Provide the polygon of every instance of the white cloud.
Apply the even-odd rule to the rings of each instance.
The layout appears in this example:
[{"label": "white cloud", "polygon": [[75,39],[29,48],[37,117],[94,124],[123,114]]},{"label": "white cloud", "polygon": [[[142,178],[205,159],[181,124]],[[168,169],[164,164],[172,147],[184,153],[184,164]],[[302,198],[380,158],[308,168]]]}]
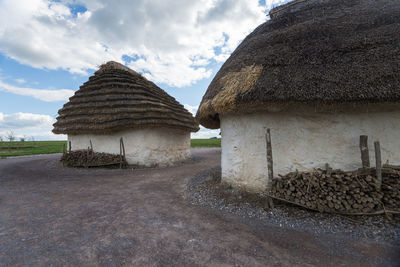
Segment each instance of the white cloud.
[{"label": "white cloud", "polygon": [[291,1],[293,0],[266,0],[266,9],[269,10],[272,8],[273,8],[286,3]]},{"label": "white cloud", "polygon": [[40,100],[48,102],[62,101],[66,101],[67,100],[74,94],[74,90],[64,89],[53,90],[43,89],[36,89],[24,87],[19,87],[11,85],[5,83],[0,80],[0,91],[12,93],[20,95],[29,96],[33,97]]},{"label": "white cloud", "polygon": [[188,104],[184,104],[184,108],[186,109],[191,113],[192,113],[193,116],[195,116],[199,106],[197,105],[198,106],[193,106]]},{"label": "white cloud", "polygon": [[[219,132],[220,134],[220,130],[219,129],[213,130],[207,129],[202,126],[200,126],[200,130],[198,132],[194,133],[191,134],[191,138],[200,139],[205,139],[213,137],[220,137]],[[192,116],[195,116],[199,106],[193,106],[188,104],[184,104],[185,109],[186,109],[194,115]]]},{"label": "white cloud", "polygon": [[0,118],[1,126],[0,124],[1,129],[10,129],[8,130],[17,129],[22,129],[20,128],[30,129],[31,127],[46,126],[50,125],[54,122],[54,118],[48,115],[35,114],[29,113],[24,113],[18,112],[20,113],[9,114],[5,114],[1,113]]},{"label": "white cloud", "polygon": [[200,125],[200,129],[198,132],[194,133],[191,134],[191,138],[198,139],[205,139],[213,137],[217,137],[220,138],[221,136],[219,135],[220,131],[219,129],[213,130],[207,129],[201,126]]},{"label": "white cloud", "polygon": [[226,54],[220,54],[215,56],[214,59],[215,61],[220,62],[224,62],[228,59],[230,55],[225,53]]},{"label": "white cloud", "polygon": [[[153,81],[179,87],[192,84],[211,75],[211,71],[208,65],[213,59],[219,62],[225,60],[242,39],[259,24],[266,20],[265,7],[280,0],[267,1],[266,6],[260,6],[257,0],[202,0],[196,1],[178,0],[174,1],[156,0],[152,1],[138,0],[134,2],[122,0],[64,0],[60,2],[54,2],[47,0],[1,0],[0,5],[0,52],[20,62],[37,68],[56,69],[60,68],[75,73],[85,73],[89,69],[94,69],[99,65],[109,60],[121,61],[124,54],[138,60],[127,63]],[[68,7],[70,3],[84,5],[88,11],[73,15]]]},{"label": "white cloud", "polygon": [[16,81],[16,82],[20,84],[26,83],[26,80],[22,78],[18,78],[14,80]]},{"label": "white cloud", "polygon": [[63,135],[54,135],[51,131],[53,128],[54,118],[48,115],[40,114],[25,113],[21,113],[5,114],[0,112],[0,136],[5,140],[8,133],[12,132],[17,139],[22,137],[26,137],[29,139],[33,138],[36,140],[65,140],[67,136]]}]

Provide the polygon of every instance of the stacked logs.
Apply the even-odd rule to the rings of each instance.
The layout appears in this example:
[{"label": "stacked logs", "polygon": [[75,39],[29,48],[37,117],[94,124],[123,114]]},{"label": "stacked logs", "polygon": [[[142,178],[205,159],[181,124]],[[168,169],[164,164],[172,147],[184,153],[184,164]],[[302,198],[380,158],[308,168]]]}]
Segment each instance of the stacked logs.
[{"label": "stacked logs", "polygon": [[120,155],[105,153],[94,152],[91,150],[75,150],[77,151],[72,151],[63,154],[61,160],[65,166],[72,167],[98,167],[116,165],[125,163],[123,159]]},{"label": "stacked logs", "polygon": [[397,173],[386,173],[386,174],[383,178],[382,188],[383,198],[383,202],[386,208],[396,210],[400,210],[400,179],[398,174],[400,173],[400,168],[396,167],[392,167],[396,169]]},{"label": "stacked logs", "polygon": [[376,172],[375,168],[365,168],[352,172],[346,172],[339,170],[333,170],[327,167],[327,170],[315,169],[310,172],[294,172],[272,179],[268,195],[273,197],[297,204],[304,207],[322,212],[345,213],[371,213],[386,209],[390,209],[400,211],[400,170],[392,168],[382,168],[382,185],[376,178]]}]

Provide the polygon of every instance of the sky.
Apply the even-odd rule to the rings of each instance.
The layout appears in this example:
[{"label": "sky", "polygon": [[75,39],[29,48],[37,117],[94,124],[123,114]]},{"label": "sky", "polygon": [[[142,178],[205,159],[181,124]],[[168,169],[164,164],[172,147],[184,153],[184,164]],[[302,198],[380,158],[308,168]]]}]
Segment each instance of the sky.
[{"label": "sky", "polygon": [[[268,10],[289,0],[199,0],[195,1],[179,0],[172,1],[158,0],[0,0],[0,138],[5,140],[11,132],[17,139],[22,138],[29,140],[66,140],[66,135],[54,135],[51,131],[59,110],[82,84],[104,63],[111,60],[120,62],[142,74],[176,99],[195,115],[199,104],[211,80],[224,62],[243,39],[260,24],[268,19]],[[207,138],[218,136],[220,130],[210,130],[202,127],[199,132],[192,134],[192,138]]]}]

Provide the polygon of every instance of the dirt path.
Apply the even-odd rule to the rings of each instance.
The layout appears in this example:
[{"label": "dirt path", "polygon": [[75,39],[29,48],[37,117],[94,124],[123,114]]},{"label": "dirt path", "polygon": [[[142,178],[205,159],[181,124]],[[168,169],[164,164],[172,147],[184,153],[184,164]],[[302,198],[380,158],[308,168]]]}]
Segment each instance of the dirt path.
[{"label": "dirt path", "polygon": [[134,265],[177,266],[216,265],[261,266],[339,266],[395,266],[400,263],[397,249],[386,245],[331,236],[318,236],[272,226],[267,226],[191,205],[183,197],[186,181],[197,173],[220,163],[220,151],[216,149],[194,149],[194,162],[174,167],[155,169],[126,170],[74,169],[60,167],[58,160],[61,155],[48,155],[0,160],[0,266],[14,265],[35,266],[39,265],[106,266]]}]

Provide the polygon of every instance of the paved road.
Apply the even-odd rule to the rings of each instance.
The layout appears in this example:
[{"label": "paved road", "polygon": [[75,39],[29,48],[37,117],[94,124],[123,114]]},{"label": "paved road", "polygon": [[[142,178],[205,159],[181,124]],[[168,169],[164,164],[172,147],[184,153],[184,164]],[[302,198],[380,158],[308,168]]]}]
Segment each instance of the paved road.
[{"label": "paved road", "polygon": [[183,197],[186,183],[190,177],[201,171],[220,164],[220,149],[193,149],[195,161],[183,165],[159,169],[115,170],[62,168],[58,161],[60,155],[48,155],[16,158],[0,160],[0,265],[37,266],[41,265],[98,266],[144,265],[161,266],[203,266],[207,265],[240,266],[393,266],[400,263],[396,250],[392,247],[375,243],[368,243],[331,236],[320,236],[265,225],[191,205]]}]

